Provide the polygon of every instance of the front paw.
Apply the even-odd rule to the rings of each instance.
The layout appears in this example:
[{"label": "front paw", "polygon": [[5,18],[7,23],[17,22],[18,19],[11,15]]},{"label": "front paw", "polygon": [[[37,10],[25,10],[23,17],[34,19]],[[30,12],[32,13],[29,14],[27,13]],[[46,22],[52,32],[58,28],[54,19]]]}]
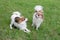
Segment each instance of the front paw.
[{"label": "front paw", "polygon": [[10,24],[10,29],[12,29],[12,26]]}]

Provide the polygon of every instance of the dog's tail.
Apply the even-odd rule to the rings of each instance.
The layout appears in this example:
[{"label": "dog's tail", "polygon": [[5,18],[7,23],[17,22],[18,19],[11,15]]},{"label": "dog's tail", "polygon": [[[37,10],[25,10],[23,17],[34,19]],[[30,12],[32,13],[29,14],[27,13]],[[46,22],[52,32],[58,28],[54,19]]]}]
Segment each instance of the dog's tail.
[{"label": "dog's tail", "polygon": [[22,16],[20,15],[22,14],[18,11],[14,11],[16,12],[13,12],[13,14],[18,15]]}]

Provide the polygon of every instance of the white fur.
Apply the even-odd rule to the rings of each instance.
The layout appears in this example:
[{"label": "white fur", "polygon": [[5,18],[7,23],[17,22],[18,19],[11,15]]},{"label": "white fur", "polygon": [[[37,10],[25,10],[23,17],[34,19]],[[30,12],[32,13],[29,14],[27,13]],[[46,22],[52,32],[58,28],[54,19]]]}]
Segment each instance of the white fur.
[{"label": "white fur", "polygon": [[[37,14],[36,11],[33,15],[33,21],[32,26],[36,26],[36,29],[37,31],[43,21],[43,19],[39,17],[35,14]],[[43,7],[41,6],[35,6],[34,10],[35,8],[35,11],[43,10]],[[37,16],[37,18],[35,17]]]},{"label": "white fur", "polygon": [[[18,12],[13,12],[13,15],[11,16],[11,24],[10,24],[10,29],[12,29],[12,26],[14,24],[14,26],[15,26],[21,30],[23,30],[24,32],[29,33],[31,31],[27,29],[27,25],[26,22],[29,19],[25,18],[25,20],[22,22],[18,24],[18,23],[15,22],[15,17],[21,17],[21,13]],[[26,30],[26,31],[25,30]]]}]

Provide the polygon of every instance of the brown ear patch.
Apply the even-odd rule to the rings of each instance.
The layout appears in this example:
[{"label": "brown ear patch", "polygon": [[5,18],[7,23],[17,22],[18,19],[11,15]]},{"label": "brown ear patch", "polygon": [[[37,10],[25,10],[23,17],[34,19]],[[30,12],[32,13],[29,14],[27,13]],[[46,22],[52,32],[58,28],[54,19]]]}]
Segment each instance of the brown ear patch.
[{"label": "brown ear patch", "polygon": [[19,19],[22,21],[24,21],[26,19],[23,17]]},{"label": "brown ear patch", "polygon": [[15,20],[16,23],[20,23],[26,19],[23,17],[19,18],[21,17],[16,17]]},{"label": "brown ear patch", "polygon": [[23,17],[21,17],[19,21],[19,23],[20,23],[26,19]]}]

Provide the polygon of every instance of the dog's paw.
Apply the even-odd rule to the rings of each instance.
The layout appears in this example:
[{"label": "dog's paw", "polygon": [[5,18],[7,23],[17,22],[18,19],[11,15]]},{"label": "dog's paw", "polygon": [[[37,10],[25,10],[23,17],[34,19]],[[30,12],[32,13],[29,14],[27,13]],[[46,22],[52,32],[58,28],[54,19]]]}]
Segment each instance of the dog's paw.
[{"label": "dog's paw", "polygon": [[10,29],[12,29],[12,26],[10,24]]},{"label": "dog's paw", "polygon": [[12,27],[9,28],[12,29]]}]

